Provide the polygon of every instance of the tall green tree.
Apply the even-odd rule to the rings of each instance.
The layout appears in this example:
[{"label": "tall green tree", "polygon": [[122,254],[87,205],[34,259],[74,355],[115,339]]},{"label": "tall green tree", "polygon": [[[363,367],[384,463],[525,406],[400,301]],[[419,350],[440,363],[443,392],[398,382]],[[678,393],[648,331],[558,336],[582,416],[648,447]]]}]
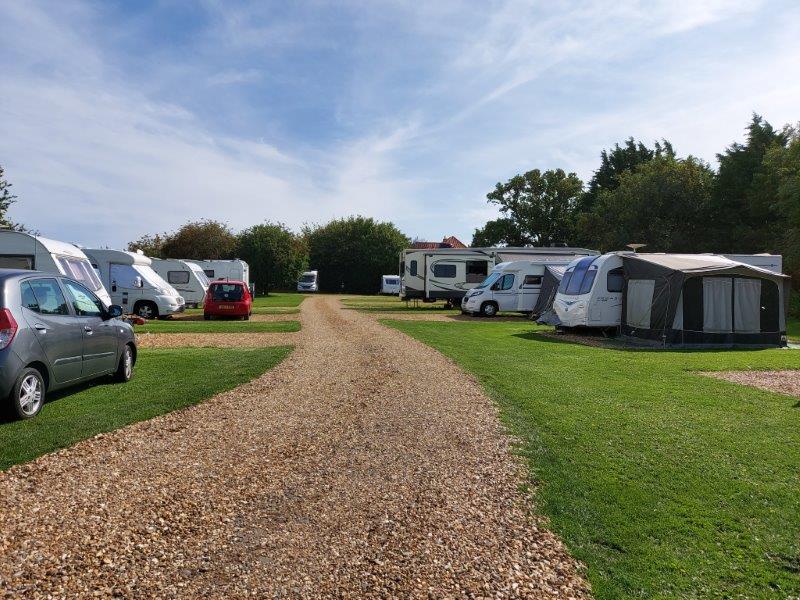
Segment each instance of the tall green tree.
[{"label": "tall green tree", "polygon": [[163,247],[168,237],[167,233],[157,234],[152,235],[148,234],[142,236],[138,239],[128,243],[127,247],[128,251],[135,252],[140,249],[146,256],[156,258],[165,258],[163,251]]},{"label": "tall green tree", "polygon": [[497,183],[495,189],[487,195],[488,202],[497,205],[504,217],[514,223],[518,229],[519,236],[517,240],[527,240],[536,245],[546,246],[568,242],[572,236],[574,213],[583,188],[583,183],[575,173],[566,173],[561,169],[549,170],[541,172],[538,168],[512,178],[505,183]]},{"label": "tall green tree", "polygon": [[625,249],[627,243],[645,243],[648,251],[698,252],[711,250],[706,235],[708,226],[709,206],[715,173],[706,163],[691,156],[681,160],[671,155],[661,155],[619,176],[619,185],[614,189],[601,191],[593,209],[587,216],[587,224],[595,233],[599,248],[604,251]]},{"label": "tall green tree", "polygon": [[474,231],[471,247],[524,246],[531,244],[532,240],[524,233],[516,222],[510,218],[499,218],[487,222],[483,228],[479,228]]},{"label": "tall green tree", "polygon": [[757,181],[764,178],[764,157],[772,147],[785,147],[788,140],[788,132],[776,130],[759,115],[754,114],[747,128],[746,143],[735,142],[722,153],[717,155],[719,166],[711,201],[712,220],[709,234],[717,251],[747,253],[764,251],[773,236],[773,226],[778,215],[774,201],[760,192]]},{"label": "tall green tree", "polygon": [[233,259],[237,243],[236,236],[226,224],[213,220],[205,219],[198,221],[186,223],[176,232],[167,236],[162,246],[162,253],[164,257],[173,258],[183,258],[200,260],[205,259]]},{"label": "tall green tree", "polygon": [[246,229],[238,235],[237,256],[247,262],[250,267],[251,277],[258,293],[269,293],[270,291],[293,288],[301,272],[307,268],[308,254],[304,239],[297,236],[283,224],[266,222]]},{"label": "tall green tree", "polygon": [[382,274],[397,273],[399,262],[399,252],[409,246],[410,240],[391,223],[378,221],[360,216],[352,216],[345,219],[336,219],[323,226],[304,228],[304,234],[309,248],[309,268],[319,270],[319,285],[322,292],[373,293],[379,289]]}]

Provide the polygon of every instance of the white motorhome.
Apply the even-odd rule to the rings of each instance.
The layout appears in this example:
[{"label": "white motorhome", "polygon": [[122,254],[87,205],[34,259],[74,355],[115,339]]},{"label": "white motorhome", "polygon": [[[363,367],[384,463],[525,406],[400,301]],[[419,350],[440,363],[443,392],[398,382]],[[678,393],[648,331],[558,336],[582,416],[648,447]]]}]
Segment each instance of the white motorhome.
[{"label": "white motorhome", "polygon": [[249,287],[250,283],[249,272],[249,267],[248,263],[240,259],[222,260],[194,260],[186,259],[186,262],[190,262],[199,265],[207,277],[210,281],[219,280],[236,280],[245,282]]},{"label": "white motorhome", "polygon": [[400,288],[400,277],[397,275],[383,275],[381,281],[381,286],[380,293],[388,295],[395,295],[399,294]]},{"label": "white motorhome", "polygon": [[297,292],[318,292],[318,271],[314,270],[312,271],[307,271],[302,273],[297,284]]},{"label": "white motorhome", "polygon": [[400,259],[401,288],[400,295],[401,300],[418,299],[428,302],[444,300],[450,303],[461,302],[466,292],[482,283],[497,264],[505,262],[529,260],[540,263],[565,263],[577,256],[598,255],[596,251],[579,248],[555,247],[499,247],[497,248],[468,248],[408,249],[401,252]]},{"label": "white motorhome", "polygon": [[476,287],[466,292],[461,304],[462,312],[466,314],[494,317],[498,311],[531,313],[538,300],[547,266],[565,265],[568,263],[542,262],[524,260],[500,263],[495,266],[487,278]]},{"label": "white motorhome", "polygon": [[202,268],[195,263],[174,259],[162,259],[152,258],[152,267],[158,274],[182,296],[188,306],[197,307],[202,306],[209,285],[209,281]]},{"label": "white motorhome", "polygon": [[0,232],[0,268],[36,270],[46,272],[57,273],[71,277],[80,282],[89,289],[109,307],[112,303],[110,296],[83,251],[75,245],[17,231],[4,230]]},{"label": "white motorhome", "polygon": [[[564,274],[553,304],[553,308],[560,322],[560,326],[566,328],[586,328],[611,329],[620,327],[624,285],[623,256],[634,253],[627,251],[609,253],[599,256],[579,258],[570,262]],[[752,255],[723,255],[705,254],[697,255],[675,254],[679,257],[704,256],[714,256],[765,269],[764,264],[775,265],[782,265],[782,256],[760,254]],[[639,253],[641,257],[655,254]]]},{"label": "white motorhome", "polygon": [[152,260],[140,252],[131,252],[107,249],[83,249],[99,275],[104,285],[109,292],[113,303],[122,306],[124,311],[149,319],[168,316],[185,311],[185,302],[178,292],[151,268]]}]

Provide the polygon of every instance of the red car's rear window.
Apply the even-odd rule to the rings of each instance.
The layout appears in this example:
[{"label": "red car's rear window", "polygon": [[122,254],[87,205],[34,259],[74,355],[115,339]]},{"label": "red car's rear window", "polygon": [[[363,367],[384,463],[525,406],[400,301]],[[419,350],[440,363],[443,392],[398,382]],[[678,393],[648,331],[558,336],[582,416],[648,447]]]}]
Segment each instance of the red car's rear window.
[{"label": "red car's rear window", "polygon": [[210,290],[211,297],[213,301],[241,301],[244,297],[244,287],[240,284],[216,283],[211,285]]}]

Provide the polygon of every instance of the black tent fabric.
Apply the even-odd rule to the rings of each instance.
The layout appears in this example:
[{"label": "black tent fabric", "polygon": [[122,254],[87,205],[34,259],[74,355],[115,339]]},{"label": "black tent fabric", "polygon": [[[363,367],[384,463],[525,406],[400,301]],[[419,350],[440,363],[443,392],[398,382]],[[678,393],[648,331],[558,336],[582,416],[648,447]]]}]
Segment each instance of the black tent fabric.
[{"label": "black tent fabric", "polygon": [[623,256],[624,285],[620,333],[625,336],[672,346],[786,346],[786,313],[788,308],[789,280],[787,276],[713,255],[628,254]]},{"label": "black tent fabric", "polygon": [[545,269],[540,290],[539,296],[531,314],[531,318],[535,320],[540,324],[552,325],[556,326],[560,324],[560,320],[553,309],[553,304],[557,291],[566,269],[566,265],[562,266],[549,265]]}]

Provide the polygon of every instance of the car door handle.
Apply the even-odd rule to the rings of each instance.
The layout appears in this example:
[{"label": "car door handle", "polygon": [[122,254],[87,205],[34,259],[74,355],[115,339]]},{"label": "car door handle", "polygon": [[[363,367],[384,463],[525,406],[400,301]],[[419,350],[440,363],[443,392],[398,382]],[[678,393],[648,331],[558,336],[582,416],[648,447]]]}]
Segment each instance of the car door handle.
[{"label": "car door handle", "polygon": [[41,333],[46,333],[47,329],[45,326],[39,323],[35,323],[34,326],[34,328],[38,331],[43,332]]},{"label": "car door handle", "polygon": [[91,335],[93,333],[93,329],[90,326],[86,325],[84,326],[84,330],[87,334]]}]

